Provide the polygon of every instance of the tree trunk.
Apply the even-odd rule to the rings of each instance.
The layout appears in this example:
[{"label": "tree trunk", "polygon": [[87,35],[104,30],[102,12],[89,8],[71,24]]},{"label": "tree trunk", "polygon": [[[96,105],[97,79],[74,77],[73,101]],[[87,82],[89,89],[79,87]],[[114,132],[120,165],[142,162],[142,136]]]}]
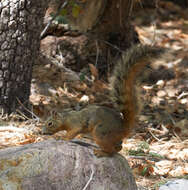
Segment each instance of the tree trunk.
[{"label": "tree trunk", "polygon": [[[132,11],[134,0],[89,0],[85,1],[79,1],[78,5],[80,13],[76,17],[72,13],[72,3],[68,4],[66,8],[67,12],[66,18],[71,29],[73,30],[77,30],[89,38],[86,45],[87,51],[83,50],[87,59],[84,60],[80,59],[84,66],[88,63],[92,63],[96,66],[99,71],[101,75],[108,72],[109,65],[113,65],[117,63],[117,59],[119,59],[119,55],[133,44],[139,42],[137,34],[132,26],[130,22],[130,18]],[[57,6],[53,6],[47,13],[46,18],[52,12],[57,12]],[[64,41],[59,45],[62,45],[62,51],[66,51],[66,48],[64,46]],[[72,53],[75,49],[70,41],[68,52],[71,46],[72,48]],[[75,59],[82,57],[78,54]],[[77,67],[80,67],[80,64],[77,64]],[[71,63],[67,63],[68,66]]]},{"label": "tree trunk", "polygon": [[0,107],[4,113],[9,113],[13,112],[17,109],[21,109],[23,111],[23,106],[28,107],[29,103],[30,88],[32,73],[32,68],[34,61],[37,57],[38,52],[39,48],[39,39],[42,26],[43,16],[47,7],[47,1],[41,0],[4,0],[0,2],[0,49],[1,47],[0,56]]},{"label": "tree trunk", "polygon": [[93,146],[88,147],[71,142],[49,140],[44,142],[17,147],[8,148],[0,151],[0,189],[9,189],[14,190],[18,189],[29,190],[97,190],[137,190],[136,183],[125,158],[119,154],[117,154],[111,157],[96,158],[93,153]]},{"label": "tree trunk", "polygon": [[[11,113],[18,109],[24,110],[23,107],[28,107],[29,103],[30,87],[32,72],[32,66],[38,54],[41,28],[44,14],[49,1],[50,0],[4,0],[0,2],[0,49],[1,47],[0,56],[0,107],[4,113]],[[106,63],[113,62],[113,58],[123,50],[124,50],[137,40],[135,33],[130,24],[129,19],[133,4],[132,0],[89,0],[85,1],[78,1],[80,6],[81,13],[75,18],[71,17],[71,13],[69,19],[71,27],[88,33],[91,40],[87,46],[89,55],[93,55],[96,54],[99,58],[99,62]],[[52,1],[59,3],[57,0]]]},{"label": "tree trunk", "polygon": [[69,13],[66,17],[68,18],[68,22],[70,25],[71,29],[78,30],[82,32],[87,32],[91,36],[102,41],[106,40],[107,42],[117,46],[122,50],[124,50],[132,44],[137,39],[134,35],[135,33],[130,23],[130,18],[132,11],[134,0],[115,0],[117,1],[111,0],[88,0],[81,4],[78,3],[80,12],[76,17],[72,13],[72,7],[71,5],[67,7]]}]

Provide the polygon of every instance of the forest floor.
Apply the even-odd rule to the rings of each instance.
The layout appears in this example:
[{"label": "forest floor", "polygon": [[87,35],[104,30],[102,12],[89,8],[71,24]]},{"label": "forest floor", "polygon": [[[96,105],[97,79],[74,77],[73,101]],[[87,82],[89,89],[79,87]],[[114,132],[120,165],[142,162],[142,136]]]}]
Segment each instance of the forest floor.
[{"label": "forest floor", "polygon": [[[188,76],[188,10],[180,7],[172,3],[163,2],[157,10],[153,8],[142,8],[133,14],[132,22],[139,35],[140,41],[144,44],[153,44],[168,50],[168,54],[155,62],[153,71],[148,75],[148,79],[142,83],[142,92],[143,109],[139,117],[138,126],[132,137],[123,142],[123,148],[120,153],[127,159],[132,169],[138,185],[145,187],[149,190],[157,189],[160,185],[173,178],[188,178]],[[92,77],[98,75],[98,71],[96,67],[89,64],[84,67],[79,71],[75,69],[76,62],[72,56],[66,54],[69,63],[64,66],[62,63],[67,61],[62,58],[66,52],[62,55],[57,48],[57,41],[66,40],[71,40],[71,43],[78,43],[84,47],[84,36],[70,37],[63,37],[47,36],[41,43],[41,56],[34,67],[30,101],[32,102],[34,115],[32,119],[28,119],[23,122],[19,121],[27,116],[7,117],[3,117],[0,121],[1,126],[9,122],[10,127],[0,127],[0,149],[12,146],[17,146],[42,141],[46,139],[59,137],[62,133],[58,133],[52,136],[46,136],[35,133],[27,133],[27,129],[31,130],[34,129],[39,130],[43,123],[53,110],[60,112],[67,108],[71,108],[77,110],[84,105],[88,104],[105,102],[108,99],[109,87],[103,76],[96,81],[92,80]],[[62,64],[58,64],[59,60]]]}]

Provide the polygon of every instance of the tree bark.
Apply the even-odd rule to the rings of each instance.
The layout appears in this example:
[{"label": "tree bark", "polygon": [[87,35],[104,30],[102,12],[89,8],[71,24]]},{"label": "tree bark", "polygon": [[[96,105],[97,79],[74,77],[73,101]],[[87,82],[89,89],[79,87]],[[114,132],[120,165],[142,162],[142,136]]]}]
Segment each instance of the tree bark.
[{"label": "tree bark", "polygon": [[127,162],[124,157],[119,154],[117,154],[111,157],[96,158],[93,154],[93,147],[87,147],[71,142],[50,140],[39,143],[18,147],[8,148],[0,151],[0,189],[9,190],[7,189],[40,190],[104,190],[137,190],[136,184]]},{"label": "tree bark", "polygon": [[[83,4],[79,4],[80,8],[80,14],[76,18],[72,16],[72,14],[67,15],[68,19],[68,23],[69,23],[72,29],[81,31],[82,32],[86,32],[94,38],[101,40],[105,40],[112,44],[118,46],[122,50],[124,50],[132,44],[137,38],[133,35],[135,35],[134,29],[132,27],[130,23],[130,17],[132,12],[134,1],[132,0],[115,0],[117,1],[111,0],[86,0]],[[71,13],[71,7],[69,11]]]},{"label": "tree bark", "polygon": [[[87,57],[86,63],[82,64],[92,63],[96,66],[102,76],[105,73],[109,72],[108,68],[112,65],[116,64],[123,50],[124,51],[132,45],[139,42],[137,34],[134,29],[130,22],[130,18],[132,11],[134,0],[88,0],[86,1],[79,1],[78,5],[81,12],[75,17],[72,13],[72,5],[68,4],[66,8],[67,12],[66,18],[71,29],[72,30],[77,30],[87,37],[88,40],[86,45],[87,51],[83,50],[85,53],[85,57]],[[54,6],[47,12],[46,19],[51,12],[57,12],[57,6]],[[65,51],[64,42],[59,45],[62,46],[63,51]],[[79,53],[75,58],[80,57]],[[74,48],[70,42],[70,47]],[[84,60],[80,62],[84,63]]]},{"label": "tree bark", "polygon": [[41,0],[2,0],[0,3],[0,107],[4,113],[9,113],[13,112],[17,109],[24,110],[22,106],[28,107],[29,103],[30,88],[32,73],[32,68],[34,61],[37,57],[38,52],[39,50],[40,34],[42,27],[43,18],[47,5],[48,0],[47,1]]},{"label": "tree bark", "polygon": [[[4,113],[11,113],[18,109],[24,110],[23,107],[28,107],[29,103],[30,88],[32,73],[32,68],[34,61],[37,57],[38,51],[39,49],[40,35],[42,27],[43,16],[47,7],[49,0],[2,0],[0,3],[0,77],[0,109],[2,109]],[[132,8],[133,0],[89,0],[87,1],[79,1],[82,13],[76,18],[71,18],[71,13],[69,19],[70,24],[74,30],[74,28],[88,33],[91,40],[87,46],[89,55],[93,55],[96,54],[99,58],[99,62],[103,62],[108,63],[112,62],[116,63],[117,59],[117,54],[124,50],[137,40],[135,33],[130,24],[129,19]],[[59,5],[61,1],[52,0]],[[113,61],[113,57],[115,57],[115,61]]]}]

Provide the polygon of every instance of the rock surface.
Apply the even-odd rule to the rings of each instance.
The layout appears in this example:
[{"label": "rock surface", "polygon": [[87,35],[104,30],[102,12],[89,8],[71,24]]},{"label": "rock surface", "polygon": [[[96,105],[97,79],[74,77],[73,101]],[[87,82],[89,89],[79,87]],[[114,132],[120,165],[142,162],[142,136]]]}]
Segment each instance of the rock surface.
[{"label": "rock surface", "polygon": [[175,180],[169,181],[168,182],[160,187],[159,190],[188,190],[188,180],[184,179],[179,179]]},{"label": "rock surface", "polygon": [[83,146],[83,143],[79,144],[75,142],[70,142],[49,140],[38,143],[26,145],[19,147],[8,148],[0,151],[0,189],[5,190],[15,190],[19,189],[28,190],[50,190],[54,189],[59,190],[97,190],[137,190],[136,184],[126,160],[119,153],[109,158],[96,158],[93,154],[93,147]]}]

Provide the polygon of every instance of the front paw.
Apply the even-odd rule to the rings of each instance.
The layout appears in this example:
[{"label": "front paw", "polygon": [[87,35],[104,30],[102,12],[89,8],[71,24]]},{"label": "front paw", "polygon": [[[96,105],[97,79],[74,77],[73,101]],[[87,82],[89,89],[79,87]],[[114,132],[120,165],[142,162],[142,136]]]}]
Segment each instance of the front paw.
[{"label": "front paw", "polygon": [[112,154],[104,152],[104,151],[98,149],[94,149],[93,152],[95,156],[99,158],[100,157],[108,157],[112,156]]}]

